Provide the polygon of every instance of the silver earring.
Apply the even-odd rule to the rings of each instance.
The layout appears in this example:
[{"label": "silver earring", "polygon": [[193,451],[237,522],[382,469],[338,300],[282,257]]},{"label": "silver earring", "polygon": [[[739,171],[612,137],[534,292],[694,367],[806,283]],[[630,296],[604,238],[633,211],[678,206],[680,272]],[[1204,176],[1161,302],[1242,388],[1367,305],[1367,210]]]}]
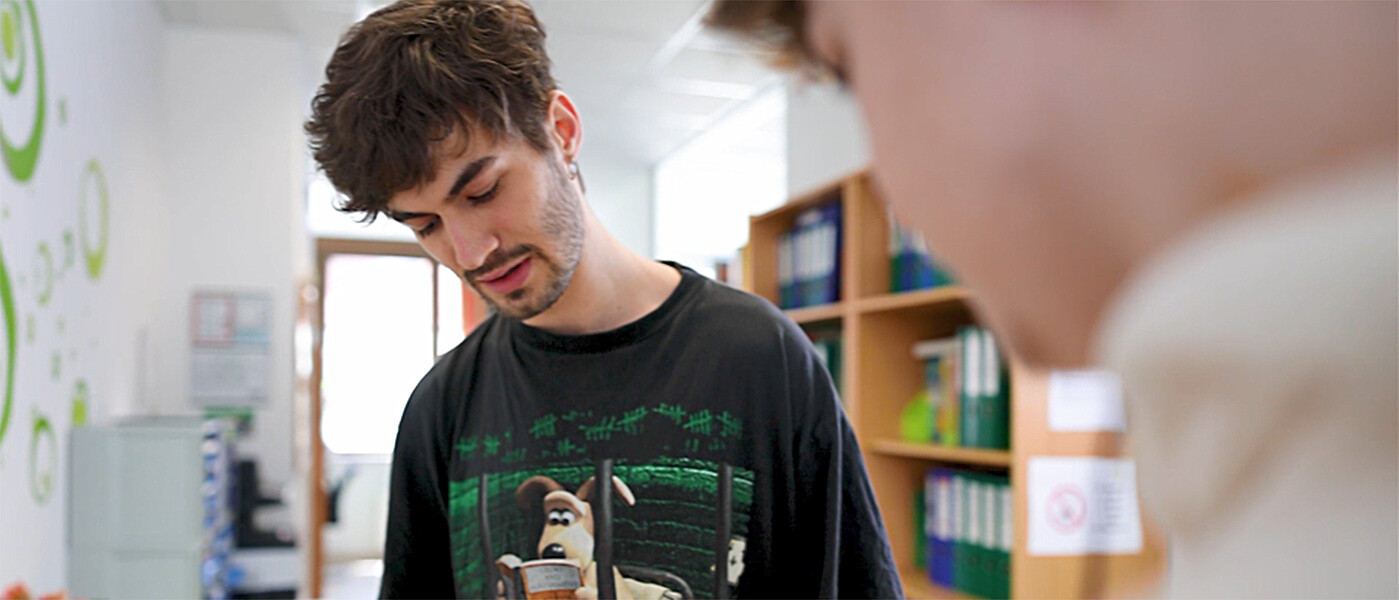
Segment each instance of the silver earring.
[{"label": "silver earring", "polygon": [[579,175],[579,168],[576,162],[569,162],[567,166],[568,174],[570,180],[576,180]]}]

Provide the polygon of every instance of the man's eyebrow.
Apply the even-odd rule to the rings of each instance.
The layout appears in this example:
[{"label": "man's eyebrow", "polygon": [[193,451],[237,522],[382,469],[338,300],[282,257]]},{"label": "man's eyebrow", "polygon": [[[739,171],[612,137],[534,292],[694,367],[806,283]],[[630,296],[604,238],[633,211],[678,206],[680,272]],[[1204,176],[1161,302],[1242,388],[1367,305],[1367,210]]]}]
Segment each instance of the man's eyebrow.
[{"label": "man's eyebrow", "polygon": [[402,222],[412,219],[430,216],[428,213],[403,212],[391,210],[385,210],[384,214],[395,221]]},{"label": "man's eyebrow", "polygon": [[[465,165],[459,173],[448,193],[445,200],[449,200],[458,194],[487,166],[497,159],[496,155],[488,155]],[[428,213],[404,212],[385,209],[384,214],[395,221],[404,222],[411,219],[432,216]]]},{"label": "man's eyebrow", "polygon": [[498,158],[494,155],[488,155],[472,162],[463,167],[449,191],[446,199],[449,200],[453,197],[457,196],[465,186],[469,184],[479,173],[483,168]]}]

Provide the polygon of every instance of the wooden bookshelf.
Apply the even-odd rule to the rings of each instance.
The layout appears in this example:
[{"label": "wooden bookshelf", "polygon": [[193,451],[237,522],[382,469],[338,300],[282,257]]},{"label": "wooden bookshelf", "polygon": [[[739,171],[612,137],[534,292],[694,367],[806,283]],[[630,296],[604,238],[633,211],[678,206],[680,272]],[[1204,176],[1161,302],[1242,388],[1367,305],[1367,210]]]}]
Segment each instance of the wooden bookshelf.
[{"label": "wooden bookshelf", "polygon": [[904,587],[905,596],[910,600],[954,600],[975,597],[936,585],[930,581],[924,572],[915,568],[901,568],[900,574]]},{"label": "wooden bookshelf", "polygon": [[841,303],[829,304],[788,310],[783,312],[796,323],[805,325],[837,320],[842,318],[846,309],[845,305]]},{"label": "wooden bookshelf", "polygon": [[863,171],[811,191],[772,211],[752,217],[744,285],[753,292],[777,303],[777,240],[792,227],[796,215],[806,208],[833,201],[842,204],[841,301],[831,304],[785,311],[794,321],[811,330],[840,330],[843,337],[843,401],[858,438],[908,598],[969,598],[973,596],[933,585],[914,558],[915,531],[913,501],[928,469],[936,465],[1009,472],[1014,501],[1014,548],[1011,555],[1011,597],[1016,598],[1083,598],[1117,595],[1140,595],[1164,571],[1164,537],[1144,518],[1145,550],[1135,555],[1051,557],[1032,556],[1027,553],[1026,465],[1030,456],[1119,456],[1125,453],[1120,435],[1109,433],[1056,433],[1048,431],[1046,413],[1048,373],[1028,368],[1009,356],[1011,375],[1011,449],[1007,451],[947,447],[905,442],[900,438],[897,414],[922,385],[923,369],[910,350],[915,342],[954,335],[959,327],[976,322],[971,292],[957,286],[889,294],[888,223],[882,201],[876,197]]},{"label": "wooden bookshelf", "polygon": [[893,439],[876,439],[865,442],[867,452],[891,456],[924,459],[936,462],[947,463],[953,466],[968,465],[1008,468],[1012,465],[1012,454],[1008,451],[972,448],[948,447],[922,443],[907,442]]}]

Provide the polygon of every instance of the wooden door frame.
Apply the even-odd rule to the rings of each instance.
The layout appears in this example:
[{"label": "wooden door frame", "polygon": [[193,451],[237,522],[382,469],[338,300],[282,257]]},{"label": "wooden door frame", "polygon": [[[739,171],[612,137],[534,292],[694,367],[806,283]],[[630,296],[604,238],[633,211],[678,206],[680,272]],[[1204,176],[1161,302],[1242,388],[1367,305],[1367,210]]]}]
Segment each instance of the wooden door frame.
[{"label": "wooden door frame", "polygon": [[317,290],[313,321],[312,370],[310,381],[308,419],[310,459],[307,478],[309,516],[307,532],[308,564],[307,593],[310,598],[323,598],[324,570],[323,530],[327,516],[326,491],[324,486],[325,450],[320,431],[321,413],[322,342],[324,330],[325,266],[330,255],[343,254],[419,257],[433,262],[433,318],[434,352],[436,352],[437,309],[438,285],[436,262],[416,243],[332,238],[319,238],[315,240],[316,252],[316,267],[314,284]]}]

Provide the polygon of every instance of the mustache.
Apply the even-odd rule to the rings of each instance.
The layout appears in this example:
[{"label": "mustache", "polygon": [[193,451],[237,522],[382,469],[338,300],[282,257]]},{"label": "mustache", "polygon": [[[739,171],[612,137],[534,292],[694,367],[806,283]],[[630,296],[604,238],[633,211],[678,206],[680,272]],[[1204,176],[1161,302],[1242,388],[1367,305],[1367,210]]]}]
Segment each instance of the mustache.
[{"label": "mustache", "polygon": [[482,276],[498,269],[512,262],[521,257],[531,253],[537,253],[537,248],[529,244],[523,244],[507,250],[497,250],[490,255],[480,268],[469,270],[464,270],[462,275],[465,280],[474,282],[479,280]]}]

